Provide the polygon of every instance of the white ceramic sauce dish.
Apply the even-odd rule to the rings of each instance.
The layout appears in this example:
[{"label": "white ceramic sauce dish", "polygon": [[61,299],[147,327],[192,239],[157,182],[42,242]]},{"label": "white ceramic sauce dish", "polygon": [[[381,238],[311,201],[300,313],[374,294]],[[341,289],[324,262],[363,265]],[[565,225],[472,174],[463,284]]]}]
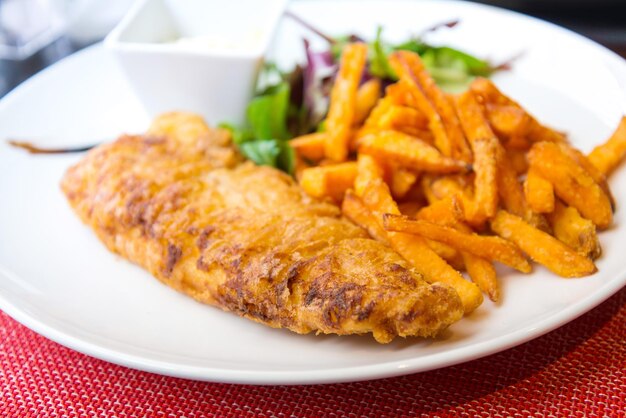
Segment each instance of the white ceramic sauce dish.
[{"label": "white ceramic sauce dish", "polygon": [[199,112],[211,125],[224,121],[238,124],[244,122],[246,106],[253,94],[256,79],[263,62],[263,56],[271,41],[276,26],[288,0],[138,0],[121,22],[105,39],[105,45],[117,58],[135,91],[150,116],[173,110]]}]

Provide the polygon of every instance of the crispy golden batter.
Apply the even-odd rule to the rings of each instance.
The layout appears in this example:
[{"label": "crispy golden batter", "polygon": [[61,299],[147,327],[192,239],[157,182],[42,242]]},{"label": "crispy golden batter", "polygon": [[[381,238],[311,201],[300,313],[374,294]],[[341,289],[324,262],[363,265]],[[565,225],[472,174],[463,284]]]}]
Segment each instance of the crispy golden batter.
[{"label": "crispy golden batter", "polygon": [[273,327],[289,329],[298,333],[318,332],[340,334],[372,333],[378,342],[389,342],[396,336],[432,336],[462,317],[462,305],[455,291],[442,284],[428,285],[403,258],[384,245],[368,238],[366,232],[343,218],[336,206],[310,198],[287,176],[274,169],[243,162],[231,146],[228,134],[219,130],[211,130],[195,115],[172,113],[158,118],[145,136],[126,136],[92,151],[79,163],[68,170],[62,182],[62,188],[73,208],[86,224],[90,225],[109,249],[142,266],[164,283],[201,301]]}]

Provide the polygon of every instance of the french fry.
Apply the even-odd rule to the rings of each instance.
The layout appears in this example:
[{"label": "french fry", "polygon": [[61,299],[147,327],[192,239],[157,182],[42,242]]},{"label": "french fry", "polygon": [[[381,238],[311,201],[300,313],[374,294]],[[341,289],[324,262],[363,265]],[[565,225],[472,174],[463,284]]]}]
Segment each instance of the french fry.
[{"label": "french fry", "polygon": [[324,158],[325,154],[325,144],[327,136],[327,133],[323,132],[318,132],[300,136],[293,139],[289,142],[299,156],[300,156],[313,161],[318,161]]},{"label": "french fry", "polygon": [[491,223],[491,227],[494,232],[504,238],[514,243],[532,259],[538,263],[543,265],[556,274],[563,277],[579,277],[589,275],[597,271],[594,263],[588,258],[581,255],[557,239],[546,233],[535,228],[520,218],[500,209]]},{"label": "french fry", "polygon": [[429,125],[434,134],[435,144],[444,156],[467,162],[471,162],[471,152],[464,135],[453,106],[449,99],[437,86],[426,70],[418,54],[407,51],[398,51],[390,55],[390,64],[410,91],[417,107],[429,120]]},{"label": "french fry", "polygon": [[596,167],[591,162],[587,156],[577,149],[566,143],[559,143],[561,149],[581,166],[593,179],[602,189],[609,199],[614,210],[615,202],[609,187],[606,175]]},{"label": "french fry", "polygon": [[483,297],[481,292],[477,285],[464,279],[462,275],[452,267],[432,250],[423,239],[408,234],[396,233],[389,233],[391,244],[394,249],[414,266],[424,277],[429,283],[439,282],[444,283],[454,288],[457,292],[463,304],[465,313],[468,314],[475,310],[483,302]]},{"label": "french fry", "polygon": [[341,59],[340,68],[332,88],[328,115],[326,119],[326,129],[328,134],[325,143],[325,154],[327,158],[337,162],[345,161],[348,155],[351,128],[355,119],[355,106],[357,98],[357,91],[367,56],[367,46],[362,43],[351,43],[344,48]]},{"label": "french fry", "polygon": [[[545,179],[535,170],[531,167],[524,182],[524,192],[525,198],[530,208],[537,213],[549,213],[553,211],[555,207],[555,202],[554,189],[552,183]],[[519,216],[519,214],[511,211],[513,213]]]},{"label": "french fry", "polygon": [[430,188],[436,201],[450,196],[463,196],[468,194],[468,184],[465,178],[461,176],[446,176],[435,179],[430,182]]},{"label": "french fry", "polygon": [[507,148],[505,150],[507,158],[511,166],[517,174],[518,176],[525,174],[528,170],[528,164],[526,156],[526,151]]},{"label": "french fry", "polygon": [[[456,196],[449,196],[421,209],[415,216],[415,218],[431,222],[439,225],[452,227],[466,233],[472,233],[471,229],[466,225],[461,223],[463,215]],[[458,252],[462,258],[463,264],[473,282],[477,284],[480,290],[487,294],[491,300],[495,302],[499,299],[499,288],[496,273],[490,261],[484,259],[463,251]]]},{"label": "french fry", "polygon": [[430,248],[440,257],[444,260],[452,267],[457,271],[461,271],[465,269],[463,258],[460,252],[454,248],[443,243],[436,241],[425,239],[425,241]]},{"label": "french fry", "polygon": [[483,236],[472,233],[467,233],[448,227],[421,220],[412,220],[405,217],[386,213],[383,217],[383,225],[385,230],[413,234],[449,245],[457,249],[483,258],[500,262],[522,272],[527,273],[531,271],[531,266],[518,248],[508,241],[494,236]]},{"label": "french fry", "polygon": [[500,144],[488,123],[483,110],[476,97],[470,90],[456,98],[455,105],[464,131],[470,143],[474,156],[473,168],[476,175],[474,185],[474,195],[473,204],[467,208],[468,221],[474,224],[479,224],[494,216],[498,206],[497,168],[498,155],[502,153]]},{"label": "french fry", "polygon": [[459,205],[457,196],[449,196],[449,197],[439,200],[421,209],[416,213],[415,218],[431,222],[439,225],[448,226],[455,226],[462,221],[463,215],[462,210]]},{"label": "french fry", "polygon": [[[524,138],[527,133],[529,127],[530,119],[527,113],[522,109],[516,106],[487,103],[485,106],[487,117],[492,128],[499,137],[509,139],[514,138]],[[516,143],[520,140],[516,139]],[[516,147],[514,148],[521,149]]]},{"label": "french fry", "polygon": [[310,195],[314,197],[323,197],[327,196],[336,201],[341,201],[345,193],[348,189],[353,187],[357,174],[357,162],[347,162],[331,165],[306,168],[302,171],[300,182],[301,187]]},{"label": "french fry", "polygon": [[354,188],[357,196],[362,196],[369,183],[376,179],[382,179],[384,175],[384,168],[378,163],[374,157],[366,154],[359,154],[357,160],[357,175],[354,184]]},{"label": "french fry", "polygon": [[579,165],[576,161],[566,154],[558,144],[547,142],[540,142],[533,145],[529,153],[529,161],[532,167],[544,178],[552,183],[556,195],[568,204],[574,207],[586,218],[591,220],[599,229],[606,229],[612,222],[612,207],[610,199],[598,184],[593,179],[586,170]]},{"label": "french fry", "polygon": [[474,142],[488,138],[497,138],[490,126],[484,113],[483,108],[472,91],[469,90],[464,93],[455,97],[454,104],[463,130],[471,146]]},{"label": "french fry", "polygon": [[554,142],[564,142],[566,138],[564,134],[542,125],[533,117],[524,110],[519,104],[503,94],[495,85],[492,81],[484,78],[477,78],[471,83],[470,90],[482,98],[485,103],[513,107],[522,111],[528,116],[528,126],[526,134],[528,138],[533,142],[545,141]]},{"label": "french fry", "polygon": [[453,173],[466,171],[468,167],[466,163],[443,156],[438,150],[425,142],[418,139],[396,131],[382,131],[378,133],[369,135],[361,139],[359,143],[359,152],[376,156],[382,159],[388,159],[394,161],[407,168],[419,171],[424,171],[440,173]]},{"label": "french fry", "polygon": [[609,175],[624,158],[626,155],[626,116],[623,116],[617,128],[608,140],[604,143],[594,148],[588,157],[589,161],[601,172],[606,175]]},{"label": "french fry", "polygon": [[418,107],[416,102],[412,95],[408,86],[406,82],[399,81],[386,87],[385,92],[385,97],[389,99],[391,104],[403,106],[408,106],[417,109]]},{"label": "french fry", "polygon": [[393,167],[391,171],[389,187],[390,186],[391,191],[392,195],[395,199],[400,199],[404,198],[414,184],[415,184],[419,177],[419,175],[415,172],[402,167]]},{"label": "french fry", "polygon": [[473,167],[476,174],[474,185],[474,193],[473,206],[469,212],[469,221],[478,224],[494,216],[498,205],[497,174],[497,151],[499,146],[498,141],[495,137],[474,140],[472,144],[474,155],[474,162]]},{"label": "french fry", "polygon": [[499,300],[500,294],[496,271],[491,262],[485,259],[466,252],[461,252],[466,270],[472,280],[484,293],[488,295],[489,299],[496,303]]},{"label": "french fry", "polygon": [[413,126],[405,125],[399,125],[394,130],[419,139],[428,144],[434,147],[434,138],[432,134],[429,130],[425,129],[417,128]]},{"label": "french fry", "polygon": [[548,216],[555,237],[584,256],[594,259],[598,258],[601,254],[601,248],[597,237],[595,225],[589,220],[583,218],[575,208],[571,207],[567,207],[557,200],[554,211]]},{"label": "french fry", "polygon": [[500,200],[506,210],[527,220],[531,215],[526,203],[523,190],[516,173],[509,160],[505,151],[502,147],[498,147],[497,152],[497,187]]},{"label": "french fry", "polygon": [[[465,313],[469,313],[476,309],[483,301],[482,293],[476,285],[464,279],[461,274],[452,267],[428,246],[424,239],[409,234],[389,232],[387,236],[393,248],[416,268],[428,282],[441,282],[449,285],[456,290],[463,304]],[[378,218],[382,222],[381,216],[385,213],[401,214],[382,178],[371,180],[364,192],[362,199],[365,204]]]},{"label": "french fry", "polygon": [[428,128],[428,119],[419,111],[417,109],[405,106],[393,105],[379,118],[378,126],[381,130],[398,129],[406,126],[423,130]]},{"label": "french fry", "polygon": [[363,125],[366,130],[378,130],[381,118],[383,117],[394,104],[391,98],[386,96],[377,101],[376,105],[374,107],[370,112],[368,116],[365,120]]},{"label": "french fry", "polygon": [[378,101],[381,93],[381,81],[377,78],[371,78],[360,86],[357,91],[356,102],[355,104],[354,125],[361,125],[365,120]]},{"label": "french fry", "polygon": [[518,175],[510,161],[509,154],[499,146],[498,153],[498,170],[497,183],[499,196],[503,206],[507,211],[520,217],[533,226],[544,231],[549,231],[550,229],[547,221],[543,215],[533,210],[526,197],[525,192],[517,177]]},{"label": "french fry", "polygon": [[[437,201],[451,197],[457,198],[457,202],[463,213],[463,220],[469,220],[471,223],[477,211],[476,206],[473,200],[473,195],[472,186],[461,176],[446,176],[432,181],[428,178],[425,178],[422,184],[426,197],[430,204],[438,203]],[[481,227],[481,225],[475,222],[474,225],[477,227]]]},{"label": "french fry", "polygon": [[347,218],[367,231],[372,238],[384,243],[388,243],[386,231],[384,230],[376,218],[369,210],[362,201],[352,190],[348,190],[346,193],[342,203],[342,212]]}]

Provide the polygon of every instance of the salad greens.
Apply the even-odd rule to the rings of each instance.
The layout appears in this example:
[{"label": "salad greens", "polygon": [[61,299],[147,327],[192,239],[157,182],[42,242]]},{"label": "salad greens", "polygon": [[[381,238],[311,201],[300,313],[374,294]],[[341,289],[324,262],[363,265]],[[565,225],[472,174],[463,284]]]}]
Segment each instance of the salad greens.
[{"label": "salad greens", "polygon": [[[295,154],[288,141],[294,137],[324,129],[323,122],[329,107],[329,98],[333,80],[337,72],[339,60],[344,47],[351,42],[367,42],[355,35],[332,38],[288,11],[286,15],[297,21],[328,42],[328,49],[321,51],[312,51],[308,39],[303,39],[307,62],[302,66],[298,65],[291,72],[282,72],[273,64],[266,64],[261,77],[266,85],[258,91],[247,107],[247,125],[240,127],[224,124],[220,125],[231,130],[234,142],[244,156],[260,165],[270,165],[293,175],[295,163]],[[508,64],[497,66],[459,50],[446,46],[433,46],[423,40],[425,34],[444,27],[452,28],[459,22],[453,21],[432,27],[420,35],[398,44],[387,43],[383,38],[383,27],[378,28],[374,40],[369,43],[369,55],[362,82],[374,77],[380,78],[384,86],[395,82],[397,77],[388,60],[389,53],[400,50],[408,50],[420,55],[426,67],[436,82],[443,90],[456,93],[462,91],[478,76],[488,77],[495,71],[507,68]]]}]

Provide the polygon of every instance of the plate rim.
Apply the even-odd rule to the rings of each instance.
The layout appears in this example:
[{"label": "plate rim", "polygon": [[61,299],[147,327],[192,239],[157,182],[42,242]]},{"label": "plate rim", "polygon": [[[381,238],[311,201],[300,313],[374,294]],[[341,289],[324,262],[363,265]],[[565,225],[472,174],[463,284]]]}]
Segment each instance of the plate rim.
[{"label": "plate rim", "polygon": [[[419,357],[358,366],[324,368],[315,370],[297,371],[240,370],[182,365],[168,361],[149,359],[111,347],[104,347],[96,342],[85,340],[81,334],[76,335],[58,329],[35,314],[31,315],[8,297],[0,292],[0,309],[21,324],[43,336],[75,351],[122,366],[173,377],[225,383],[266,385],[327,384],[377,379],[428,371],[467,362],[509,349],[546,334],[572,321],[593,309],[619,291],[626,283],[626,265],[623,270],[610,281],[605,283],[589,296],[570,305],[558,312],[506,335],[439,353],[429,355],[429,365],[421,365]],[[490,9],[537,22],[574,37],[594,47],[605,59],[609,59],[626,73],[626,60],[607,48],[573,31],[535,17],[493,6],[450,0],[444,0],[449,4],[459,4],[477,9]],[[102,43],[97,43],[65,58],[36,74],[13,89],[0,100],[0,114],[27,89],[70,61],[83,59],[84,55],[104,52]],[[8,278],[10,274],[0,264],[0,277]],[[367,0],[366,3],[379,3],[383,0]],[[409,0],[392,0],[401,3],[409,3]]]}]

